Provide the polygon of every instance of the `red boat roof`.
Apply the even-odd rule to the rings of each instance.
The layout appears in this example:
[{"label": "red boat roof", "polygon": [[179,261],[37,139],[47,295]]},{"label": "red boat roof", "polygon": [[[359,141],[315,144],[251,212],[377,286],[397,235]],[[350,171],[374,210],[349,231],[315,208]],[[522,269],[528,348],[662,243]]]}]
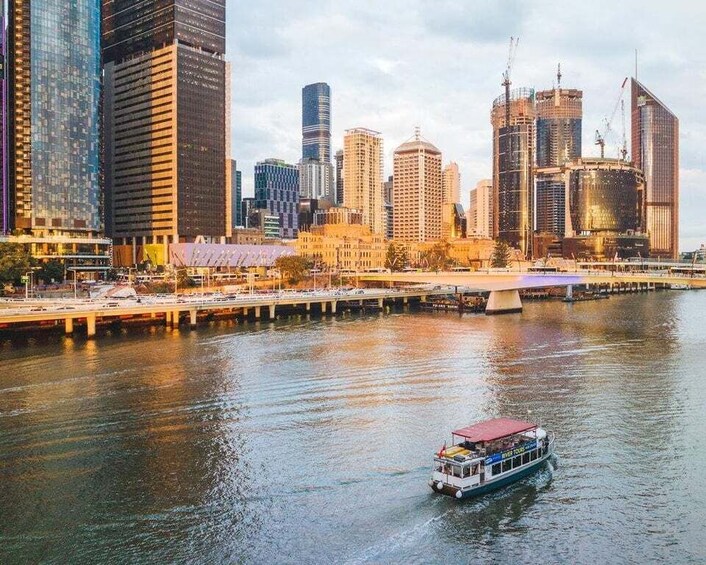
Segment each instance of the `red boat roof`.
[{"label": "red boat roof", "polygon": [[453,431],[453,435],[461,437],[473,442],[486,442],[535,429],[539,426],[530,422],[506,418],[498,418],[489,420],[460,429]]}]

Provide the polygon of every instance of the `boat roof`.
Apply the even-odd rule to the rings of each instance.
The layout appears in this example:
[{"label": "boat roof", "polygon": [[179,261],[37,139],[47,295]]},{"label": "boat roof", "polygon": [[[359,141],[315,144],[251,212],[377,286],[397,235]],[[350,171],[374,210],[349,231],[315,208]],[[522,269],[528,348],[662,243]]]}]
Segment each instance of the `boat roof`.
[{"label": "boat roof", "polygon": [[453,431],[453,435],[461,437],[473,442],[486,442],[512,435],[536,429],[538,427],[535,423],[507,418],[496,418]]}]

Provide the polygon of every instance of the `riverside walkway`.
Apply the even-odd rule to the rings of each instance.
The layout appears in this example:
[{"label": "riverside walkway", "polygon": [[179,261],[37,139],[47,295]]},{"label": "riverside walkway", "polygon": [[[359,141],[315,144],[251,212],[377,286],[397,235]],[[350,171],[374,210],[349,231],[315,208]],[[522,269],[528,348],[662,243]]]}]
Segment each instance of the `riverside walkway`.
[{"label": "riverside walkway", "polygon": [[204,297],[200,296],[141,296],[137,299],[104,299],[97,301],[70,299],[57,300],[53,299],[11,300],[0,302],[0,331],[25,326],[41,326],[63,324],[66,334],[73,334],[77,326],[84,327],[89,338],[95,337],[98,323],[127,320],[161,321],[171,327],[177,327],[182,323],[188,323],[192,329],[197,327],[199,316],[214,314],[249,316],[253,314],[255,319],[276,319],[277,307],[300,307],[309,313],[314,308],[323,314],[328,313],[335,314],[341,305],[369,306],[383,308],[385,303],[396,302],[406,305],[409,301],[426,300],[428,296],[447,295],[450,290],[422,288],[386,289],[326,290],[307,292],[283,292],[263,294],[247,294]]}]

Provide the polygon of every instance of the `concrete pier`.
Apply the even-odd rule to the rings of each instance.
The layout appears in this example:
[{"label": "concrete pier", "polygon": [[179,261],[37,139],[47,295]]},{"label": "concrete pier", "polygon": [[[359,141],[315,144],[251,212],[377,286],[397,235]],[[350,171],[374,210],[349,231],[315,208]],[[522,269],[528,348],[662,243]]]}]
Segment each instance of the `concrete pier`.
[{"label": "concrete pier", "polygon": [[485,311],[486,315],[513,313],[517,313],[522,312],[522,305],[518,290],[503,290],[501,291],[492,291],[489,296],[488,302]]},{"label": "concrete pier", "polygon": [[190,325],[191,329],[196,329],[197,325],[197,310],[192,308],[189,312],[190,320]]},{"label": "concrete pier", "polygon": [[65,331],[66,335],[70,335],[73,334],[74,328],[74,322],[73,318],[69,318],[71,317],[65,319]]},{"label": "concrete pier", "polygon": [[87,323],[87,334],[88,338],[93,338],[96,334],[96,315],[97,314],[93,313],[88,315],[86,319]]}]

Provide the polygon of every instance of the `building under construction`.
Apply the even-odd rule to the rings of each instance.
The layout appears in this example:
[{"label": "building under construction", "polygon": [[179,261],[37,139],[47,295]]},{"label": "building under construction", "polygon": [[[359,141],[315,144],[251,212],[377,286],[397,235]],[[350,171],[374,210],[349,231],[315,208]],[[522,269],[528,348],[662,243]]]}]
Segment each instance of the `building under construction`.
[{"label": "building under construction", "polygon": [[533,208],[533,166],[535,135],[535,94],[533,89],[521,88],[508,91],[493,102],[491,121],[493,129],[493,238],[502,240],[519,249],[527,256],[531,255]]}]

